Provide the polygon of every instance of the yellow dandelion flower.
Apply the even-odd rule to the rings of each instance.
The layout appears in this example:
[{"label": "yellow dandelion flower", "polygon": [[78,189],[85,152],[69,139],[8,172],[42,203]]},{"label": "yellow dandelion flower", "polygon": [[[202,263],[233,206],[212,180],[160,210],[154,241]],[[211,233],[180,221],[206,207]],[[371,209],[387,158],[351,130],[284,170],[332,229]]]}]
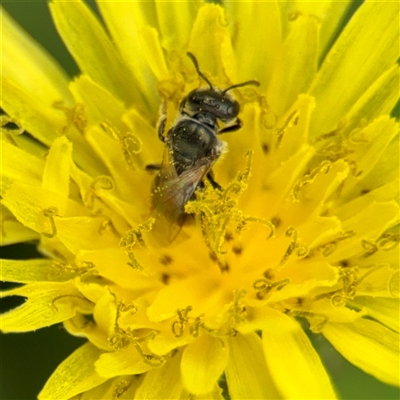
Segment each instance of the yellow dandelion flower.
[{"label": "yellow dandelion flower", "polygon": [[[330,399],[337,397],[327,372],[306,331],[322,335],[350,362],[388,385],[399,385],[399,280],[398,259],[399,223],[398,122],[389,116],[398,99],[399,3],[367,1],[359,7],[341,32],[340,28],[353,2],[227,2],[220,5],[195,2],[97,2],[103,23],[80,1],[53,0],[49,6],[57,29],[81,71],[71,82],[57,64],[2,11],[2,166],[2,245],[36,240],[45,258],[2,262],[2,280],[25,284],[1,294],[27,298],[22,306],[2,315],[2,332],[26,332],[62,322],[69,333],[87,338],[87,342],[70,355],[54,372],[39,395],[39,399],[192,399],[265,399],[269,398]],[[223,108],[232,95],[240,106],[241,128],[218,137],[229,150],[212,166],[214,185],[205,178],[214,160],[195,164],[190,139],[175,145],[189,158],[183,179],[167,147],[190,127],[192,135],[232,129],[231,121],[239,125],[234,111]],[[206,95],[202,105],[190,114],[187,93],[201,89]],[[157,129],[160,104],[164,112],[160,132],[170,136],[166,144],[159,140]],[[178,114],[186,118],[181,131],[175,130]],[[161,171],[150,172],[150,166],[162,163]],[[255,83],[224,91],[249,80]]]}]

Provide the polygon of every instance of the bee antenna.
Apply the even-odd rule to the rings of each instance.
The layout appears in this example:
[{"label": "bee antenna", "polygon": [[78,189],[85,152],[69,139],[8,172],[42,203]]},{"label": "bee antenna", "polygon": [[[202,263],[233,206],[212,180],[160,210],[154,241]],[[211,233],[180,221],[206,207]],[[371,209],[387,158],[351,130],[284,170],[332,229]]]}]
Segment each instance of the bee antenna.
[{"label": "bee antenna", "polygon": [[229,87],[222,92],[224,94],[228,91],[232,89],[249,85],[260,86],[260,83],[258,81],[254,80],[250,80],[242,83],[233,85]]},{"label": "bee antenna", "polygon": [[207,82],[210,87],[210,89],[214,90],[214,89],[211,83],[204,74],[200,71],[199,66],[197,60],[194,55],[190,52],[187,52],[187,55],[192,61],[198,74],[201,78]]}]

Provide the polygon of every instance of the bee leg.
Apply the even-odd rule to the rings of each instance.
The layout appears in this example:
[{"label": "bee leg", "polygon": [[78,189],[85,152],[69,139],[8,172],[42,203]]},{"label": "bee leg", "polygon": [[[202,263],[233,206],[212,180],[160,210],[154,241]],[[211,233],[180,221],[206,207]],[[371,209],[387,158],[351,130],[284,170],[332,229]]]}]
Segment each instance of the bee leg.
[{"label": "bee leg", "polygon": [[161,169],[161,164],[148,164],[145,166],[145,170],[148,171],[157,171]]},{"label": "bee leg", "polygon": [[241,128],[243,124],[241,120],[237,118],[234,124],[232,125],[227,126],[218,131],[218,134],[226,133],[236,131],[240,129]]},{"label": "bee leg", "polygon": [[218,190],[222,190],[222,188],[214,179],[212,171],[211,171],[207,173],[206,177],[210,183],[213,188]]},{"label": "bee leg", "polygon": [[166,123],[167,118],[166,109],[166,102],[164,99],[160,107],[160,115],[157,126],[158,126],[158,135],[159,139],[163,142],[165,142],[165,138],[164,134]]}]

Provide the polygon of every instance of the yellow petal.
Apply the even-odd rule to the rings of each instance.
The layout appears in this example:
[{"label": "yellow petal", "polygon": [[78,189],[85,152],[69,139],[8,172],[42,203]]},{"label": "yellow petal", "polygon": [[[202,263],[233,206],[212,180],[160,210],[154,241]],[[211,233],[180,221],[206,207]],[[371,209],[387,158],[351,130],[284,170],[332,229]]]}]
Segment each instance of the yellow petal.
[{"label": "yellow petal", "polygon": [[140,32],[140,38],[142,45],[144,49],[145,58],[148,66],[157,79],[161,81],[169,77],[169,73],[162,48],[157,30],[149,26],[144,26]]},{"label": "yellow petal", "polygon": [[[384,156],[379,159],[375,164],[374,162],[374,167],[367,176],[365,176],[361,183],[361,186],[363,190],[362,193],[366,191],[371,190],[384,184],[393,181],[399,177],[399,169],[400,165],[399,160],[400,155],[399,142],[399,134],[397,134],[390,143],[389,143],[384,152]],[[394,126],[398,129],[399,125],[397,124]]]},{"label": "yellow petal", "polygon": [[33,330],[52,325],[66,320],[74,316],[78,311],[87,312],[92,312],[92,303],[82,296],[76,288],[71,282],[59,283],[54,282],[50,283],[34,283],[12,290],[2,292],[0,297],[6,297],[15,295],[29,298],[23,305],[7,313],[2,315],[2,330],[5,332],[24,332]]},{"label": "yellow petal", "polygon": [[1,279],[5,281],[22,283],[41,282],[51,281],[54,282],[61,282],[73,278],[74,274],[58,269],[53,261],[48,259],[32,259],[28,260],[1,260]]},{"label": "yellow petal", "polygon": [[89,390],[84,393],[82,393],[75,397],[69,400],[99,400],[101,399],[106,400],[115,399],[128,400],[132,400],[136,392],[137,388],[141,381],[135,376],[123,376],[108,380],[106,382]]},{"label": "yellow petal", "polygon": [[381,115],[390,114],[398,100],[399,93],[398,93],[400,74],[399,65],[394,65],[388,69],[372,83],[357,101],[345,117],[346,123],[342,133],[345,135],[355,129],[361,119],[365,125]]},{"label": "yellow petal", "polygon": [[204,334],[195,341],[187,346],[183,352],[181,367],[182,379],[185,387],[190,393],[197,394],[205,394],[211,391],[217,382],[224,370],[228,359],[228,349],[227,344],[220,339]]},{"label": "yellow petal", "polygon": [[[357,286],[357,294],[367,296],[371,296],[375,299],[379,297],[387,298],[400,297],[399,282],[398,257],[398,249],[394,247],[393,252],[392,262],[390,265],[385,258],[384,260],[381,252],[375,252],[379,255],[377,260],[370,260],[367,265],[370,269],[361,280]],[[375,262],[379,262],[378,266]],[[366,259],[372,258],[371,256]]]},{"label": "yellow petal", "polygon": [[141,151],[138,155],[140,167],[142,170],[150,160],[160,160],[162,154],[164,149],[164,144],[160,141],[156,132],[155,125],[149,120],[136,110],[131,109],[122,116],[123,123],[125,123],[129,131],[135,133],[143,144]]},{"label": "yellow petal", "polygon": [[29,95],[33,95],[38,104],[50,112],[52,104],[56,100],[62,100],[69,103],[72,99],[68,90],[68,78],[66,74],[44,49],[24,32],[12,19],[2,7],[1,11],[2,47],[1,51],[2,61],[2,79],[9,81]]},{"label": "yellow petal", "polygon": [[338,274],[336,268],[332,267],[330,264],[320,260],[314,260],[311,258],[310,260],[304,259],[300,269],[298,263],[289,264],[276,274],[275,279],[278,281],[288,279],[290,283],[278,291],[272,292],[269,302],[273,303],[276,301],[298,297],[307,296],[313,288],[331,287],[338,281]]},{"label": "yellow petal", "polygon": [[338,262],[341,260],[349,258],[353,255],[367,252],[365,245],[365,241],[369,242],[374,241],[389,227],[398,220],[399,210],[399,205],[394,201],[384,203],[371,203],[365,209],[361,210],[357,213],[355,212],[353,216],[342,223],[343,231],[351,231],[355,234],[348,239],[340,242],[335,250],[329,258],[330,262]]},{"label": "yellow petal", "polygon": [[57,233],[57,224],[56,220],[61,216],[70,214],[77,215],[87,214],[87,211],[80,204],[59,195],[53,192],[47,191],[39,187],[27,185],[20,183],[15,183],[3,196],[3,203],[21,223],[37,232],[42,233],[48,237],[54,237]]},{"label": "yellow petal", "polygon": [[[267,214],[269,217],[278,215],[278,211],[284,203],[284,201],[293,189],[294,186],[297,180],[302,176],[304,169],[313,155],[314,151],[311,146],[302,146],[294,155],[274,169],[266,169],[265,176],[270,172],[270,176],[265,180],[267,189],[265,194],[268,194],[268,202],[259,194],[258,202],[263,206],[259,208],[264,211],[262,215]],[[282,175],[288,178],[286,179],[282,179]],[[265,207],[267,203],[269,207]]]},{"label": "yellow petal", "polygon": [[202,70],[207,72],[206,76],[212,76],[222,78],[221,74],[224,70],[222,60],[227,53],[231,53],[229,50],[230,36],[226,19],[225,20],[224,9],[218,5],[214,4],[207,4],[200,8],[195,21],[193,25],[189,42],[189,49],[196,57]]},{"label": "yellow petal", "polygon": [[229,338],[229,357],[226,372],[226,377],[231,400],[254,399],[280,399],[284,398],[278,391],[272,380],[270,372],[266,364],[261,339],[254,332],[244,336],[239,334],[234,337]]},{"label": "yellow petal", "polygon": [[380,298],[369,296],[358,296],[350,303],[353,305],[367,312],[367,314],[379,322],[380,322],[396,332],[400,333],[399,306],[399,298]]},{"label": "yellow petal", "polygon": [[[127,66],[134,77],[135,84],[143,95],[143,99],[153,111],[158,102],[157,89],[157,82],[156,78],[149,68],[146,59],[146,46],[143,46],[140,35],[142,28],[147,24],[156,23],[155,4],[151,2],[142,2],[132,1],[128,2],[112,1],[99,1],[97,5],[115,43]],[[154,14],[154,18],[149,17]],[[144,16],[149,16],[148,20]]]},{"label": "yellow petal", "polygon": [[268,102],[275,114],[280,115],[284,114],[287,110],[294,102],[299,94],[306,92],[309,86],[314,79],[317,68],[318,40],[318,24],[314,17],[305,17],[299,16],[292,24],[292,29],[283,46],[283,57],[282,62],[274,72],[274,78],[270,84],[267,91]]},{"label": "yellow petal", "polygon": [[[392,181],[368,192],[363,194],[362,196],[357,196],[352,200],[348,202],[339,208],[338,215],[340,219],[345,220],[350,218],[356,213],[368,207],[371,203],[375,202],[380,203],[388,202],[395,198],[398,195],[400,182],[398,178]],[[351,190],[350,195],[354,196],[357,192],[361,192],[360,185],[357,189],[353,190],[349,188]],[[346,196],[343,196],[343,200],[346,201]]]},{"label": "yellow petal", "polygon": [[398,24],[399,6],[397,2],[388,3],[376,2],[364,2],[352,18],[327,56],[310,91],[312,95],[316,97],[317,105],[313,118],[311,128],[312,135],[327,133],[335,129],[339,122],[368,88],[382,73],[395,64],[398,58]]},{"label": "yellow petal", "polygon": [[[224,400],[225,398],[222,393],[222,389],[216,384],[211,392],[205,393],[207,394],[196,395],[196,400]],[[185,389],[183,389],[180,395],[179,399],[182,400],[186,399],[190,399],[193,395]]]},{"label": "yellow petal", "polygon": [[390,143],[399,134],[399,124],[387,116],[382,116],[369,124],[369,125],[357,132],[352,133],[351,140],[357,143],[354,159],[357,160],[357,176],[360,180],[369,173],[375,166],[378,161],[386,156],[386,150]]},{"label": "yellow petal", "polygon": [[[157,295],[151,306],[147,310],[150,319],[154,321],[161,321],[175,316],[177,308],[184,309],[189,305],[193,308],[191,315],[197,316],[208,310],[210,315],[214,309],[218,313],[218,307],[214,308],[217,304],[219,307],[221,300],[221,294],[215,289],[221,287],[221,277],[212,276],[215,274],[192,274],[189,278],[180,280],[172,283],[166,287],[158,291]],[[199,265],[202,265],[200,261]]]},{"label": "yellow petal", "polygon": [[149,399],[179,399],[183,388],[180,373],[181,352],[175,354],[169,359],[166,362],[161,368],[154,368],[146,373],[143,380],[135,394],[134,398],[138,400]]},{"label": "yellow petal", "polygon": [[213,389],[212,391],[202,395],[198,395],[197,394],[196,399],[201,400],[224,400],[225,398],[223,395],[223,390],[216,384]]},{"label": "yellow petal", "polygon": [[[26,152],[4,140],[1,143],[2,149],[2,173],[1,177],[4,185],[4,178],[6,177],[12,181],[22,181],[26,180],[34,184],[40,185],[44,168],[44,161]],[[5,186],[3,186],[3,191]]]},{"label": "yellow petal", "polygon": [[[199,0],[195,1],[182,2],[172,1],[155,2],[155,5],[158,19],[159,27],[162,37],[162,46],[169,51],[176,50],[180,51],[187,43],[194,21],[196,9],[201,3]],[[171,21],[175,21],[172,25]]]},{"label": "yellow petal", "polygon": [[50,5],[51,12],[58,31],[83,73],[89,75],[92,80],[103,86],[114,95],[123,101],[127,104],[139,103],[141,98],[138,92],[138,90],[132,77],[123,64],[120,56],[99,22],[84,3],[80,1],[68,2],[63,2],[58,0],[54,0]]},{"label": "yellow petal", "polygon": [[[279,64],[282,50],[281,23],[280,14],[277,1],[254,1],[250,2],[244,1],[226,1],[224,4],[232,33],[234,51],[237,59],[238,81],[242,81],[250,79],[256,79],[260,81],[265,89],[272,77],[272,72],[278,62]],[[254,34],[254,31],[260,29],[259,34]],[[209,29],[204,26],[205,32]],[[214,32],[210,30],[211,36]]]},{"label": "yellow petal", "polygon": [[72,161],[72,144],[64,137],[60,137],[53,142],[48,154],[45,168],[43,174],[43,188],[59,194],[65,197],[69,197],[70,181],[70,168]]},{"label": "yellow petal", "polygon": [[335,37],[342,28],[342,24],[350,7],[352,6],[352,0],[344,0],[339,2],[333,1],[325,1],[311,2],[307,0],[291,0],[289,1],[278,1],[282,14],[282,21],[284,36],[288,35],[293,27],[293,20],[294,20],[301,15],[309,16],[315,18],[320,23],[319,52],[319,60],[323,59],[333,42]]},{"label": "yellow petal", "polygon": [[262,339],[266,361],[275,382],[285,398],[300,399],[336,399],[335,393],[327,373],[321,361],[317,352],[313,347],[307,336],[300,326],[291,318],[283,314],[279,314],[279,323],[275,324],[270,323],[264,325],[262,332]]},{"label": "yellow petal", "polygon": [[143,356],[141,356],[136,348],[132,344],[128,348],[121,350],[102,354],[95,363],[96,370],[99,375],[106,378],[114,377],[120,375],[141,374],[151,369],[150,365],[145,363]]},{"label": "yellow petal", "polygon": [[[81,75],[75,79],[70,85],[70,89],[73,94],[76,101],[84,105],[88,118],[88,125],[100,123],[106,121],[111,121],[114,123],[118,122],[125,109],[123,103],[116,98],[108,91],[90,79],[90,77],[86,75]],[[121,125],[117,127],[121,130]],[[100,3],[104,5],[109,3]]]},{"label": "yellow petal", "polygon": [[103,383],[106,379],[98,375],[94,368],[94,362],[98,359],[102,352],[90,343],[86,343],[75,351],[65,360],[61,363],[53,373],[40,393],[38,398],[42,400],[67,399],[81,393],[86,391]]},{"label": "yellow petal", "polygon": [[118,246],[119,239],[111,229],[104,229],[103,224],[104,220],[102,218],[88,217],[72,217],[70,218],[58,218],[55,223],[57,232],[56,234],[58,238],[69,250],[75,254],[80,250],[92,250],[116,247]]},{"label": "yellow petal", "polygon": [[40,239],[39,238],[39,235],[35,232],[25,227],[18,221],[15,218],[2,204],[0,210],[0,214],[2,217],[2,228],[0,231],[0,246],[6,246],[18,243],[22,243]]},{"label": "yellow petal", "polygon": [[2,87],[1,106],[7,113],[11,117],[25,130],[29,132],[33,137],[44,144],[49,146],[56,137],[61,135],[61,131],[65,125],[65,117],[60,111],[51,106],[55,101],[59,101],[59,98],[53,98],[46,100],[49,104],[48,107],[44,107],[33,94],[34,92],[27,93],[24,88],[21,88],[9,80],[2,80]]},{"label": "yellow petal", "polygon": [[110,351],[110,348],[108,338],[103,331],[98,328],[95,323],[90,321],[87,317],[81,314],[76,314],[75,316],[63,322],[63,326],[69,334],[83,338],[87,338],[90,342],[98,348],[106,351]]},{"label": "yellow petal", "polygon": [[323,334],[342,355],[352,363],[367,373],[388,384],[400,386],[400,373],[399,334],[394,332],[377,322],[364,319],[359,319],[350,324],[327,323],[324,327]]}]

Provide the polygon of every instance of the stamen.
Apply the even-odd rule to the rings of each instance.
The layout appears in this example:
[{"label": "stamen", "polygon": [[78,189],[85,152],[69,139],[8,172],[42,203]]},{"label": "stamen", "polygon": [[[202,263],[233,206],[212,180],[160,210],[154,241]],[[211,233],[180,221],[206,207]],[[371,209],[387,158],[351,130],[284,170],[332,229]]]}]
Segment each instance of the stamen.
[{"label": "stamen", "polygon": [[331,302],[333,306],[337,307],[341,307],[346,305],[348,297],[347,297],[343,291],[331,297]]},{"label": "stamen", "polygon": [[88,124],[88,120],[85,109],[84,105],[81,103],[77,103],[71,107],[67,107],[63,101],[57,101],[53,103],[53,107],[62,111],[63,111],[67,119],[67,125],[63,128],[65,133],[70,126],[75,126],[78,131],[83,134],[85,133]]},{"label": "stamen", "polygon": [[183,309],[177,309],[178,319],[178,321],[174,321],[171,326],[173,335],[178,338],[182,336],[184,332],[185,327],[188,322],[188,313],[193,309],[190,305]]},{"label": "stamen", "polygon": [[280,266],[283,266],[287,261],[290,256],[293,252],[297,245],[297,236],[298,236],[297,232],[298,231],[293,228],[289,227],[284,234],[288,237],[293,237],[293,238],[280,262]]},{"label": "stamen", "polygon": [[94,203],[96,199],[100,201],[103,205],[105,203],[97,193],[98,190],[113,190],[115,185],[112,179],[108,176],[99,176],[93,180],[88,191],[83,199],[85,206],[91,210],[95,209],[94,208]]},{"label": "stamen", "polygon": [[[133,155],[139,154],[142,150],[142,143],[139,138],[135,136],[132,132],[121,133],[118,128],[108,121],[103,121],[100,125],[102,129],[120,143],[121,147],[125,160],[131,168],[134,164],[134,160]],[[133,148],[131,147],[133,143]]]},{"label": "stamen", "polygon": [[81,333],[84,331],[89,331],[96,325],[94,321],[93,322],[93,318],[92,314],[82,314],[78,313],[73,317],[69,319],[68,319],[67,323],[73,326],[76,331],[80,331]]},{"label": "stamen", "polygon": [[15,218],[16,217],[12,215],[8,215],[6,216],[2,216],[1,223],[1,229],[3,238],[5,238],[7,236],[5,228],[5,222],[17,222],[19,221]]},{"label": "stamen", "polygon": [[95,266],[92,262],[86,261],[82,261],[80,266],[67,262],[66,260],[60,261],[55,260],[54,262],[53,260],[52,266],[56,269],[58,269],[60,273],[63,272],[74,274],[77,274],[81,276],[89,275],[94,275],[98,273],[98,271],[96,271]]},{"label": "stamen", "polygon": [[123,313],[128,313],[128,311],[130,315],[135,315],[139,310],[138,306],[134,303],[127,305],[125,305],[123,301],[119,301],[117,307],[118,319],[122,312]]},{"label": "stamen", "polygon": [[362,247],[367,251],[361,256],[364,258],[366,258],[372,255],[379,250],[376,244],[364,239],[362,239],[361,242]]},{"label": "stamen", "polygon": [[[15,143],[14,137],[23,134],[25,130],[20,124],[19,122],[12,118],[6,115],[1,115],[0,118],[0,129],[1,131],[4,135],[7,140],[13,145],[18,147],[16,141]],[[11,126],[12,127],[7,127],[7,125],[11,125]]]},{"label": "stamen", "polygon": [[[132,310],[136,312],[138,309],[134,303],[129,306],[125,306],[122,302],[118,302],[116,317],[114,325],[115,334],[108,338],[109,345],[116,350],[123,349],[132,344],[142,357],[144,362],[153,367],[161,366],[165,361],[164,357],[149,353],[145,353],[139,343],[145,343],[152,340],[157,336],[157,332],[153,330],[142,336],[136,336],[134,332],[129,328],[125,330],[119,326],[120,313]],[[111,293],[114,297],[116,296],[112,293]]]},{"label": "stamen", "polygon": [[274,282],[272,282],[269,280],[264,278],[260,278],[253,282],[252,286],[256,293],[257,298],[261,300],[262,299],[273,290],[277,290],[278,291],[282,289],[282,288],[290,283],[290,279],[288,278]]},{"label": "stamen", "polygon": [[342,241],[346,240],[352,237],[356,234],[356,232],[352,230],[348,230],[350,231],[342,232],[339,237],[336,238],[331,241],[321,245],[316,248],[316,250],[319,250],[323,256],[323,257],[327,257],[331,255],[337,248],[338,244]]},{"label": "stamen", "polygon": [[129,132],[127,132],[121,139],[121,144],[125,159],[127,162],[129,166],[133,166],[134,162],[133,155],[136,155],[142,152],[142,143],[139,138],[136,137],[133,133]]},{"label": "stamen", "polygon": [[299,111],[298,110],[294,110],[287,118],[281,127],[280,127],[275,130],[275,134],[277,139],[275,147],[279,148],[280,145],[284,135],[291,126],[295,125],[294,121],[298,115]]},{"label": "stamen", "polygon": [[203,238],[211,253],[215,255],[219,264],[225,267],[226,265],[224,258],[228,251],[223,248],[226,241],[227,231],[232,232],[232,229],[229,229],[232,222],[236,224],[235,232],[239,235],[247,222],[261,222],[271,228],[270,223],[254,217],[246,217],[237,206],[240,194],[244,191],[247,186],[247,181],[250,175],[253,151],[248,151],[245,157],[247,159],[245,171],[238,173],[235,179],[222,191],[211,189],[207,183],[204,191],[198,193],[198,198],[194,201],[189,202],[185,208],[186,212],[194,214],[199,222],[202,230]]},{"label": "stamen", "polygon": [[377,246],[379,250],[388,251],[392,250],[397,246],[399,245],[400,241],[400,235],[396,234],[389,233],[385,233],[378,239]]},{"label": "stamen", "polygon": [[306,318],[310,326],[310,330],[314,333],[320,333],[323,329],[324,325],[328,322],[328,318],[325,314],[316,313],[308,311],[290,310],[288,311],[289,315]]},{"label": "stamen", "polygon": [[106,230],[110,230],[116,237],[121,237],[116,229],[114,224],[111,219],[105,216],[102,216],[104,219],[99,228],[99,234],[102,235]]},{"label": "stamen", "polygon": [[70,294],[65,294],[67,295],[61,295],[54,298],[51,302],[51,306],[54,310],[54,311],[58,313],[59,311],[58,307],[55,304],[55,302],[61,299],[66,298],[75,298],[81,300],[88,303],[92,306],[94,306],[94,305],[91,301],[86,298],[82,296]]},{"label": "stamen", "polygon": [[203,324],[202,319],[201,317],[197,317],[192,325],[190,326],[189,331],[192,336],[196,338],[199,336],[199,331]]},{"label": "stamen", "polygon": [[56,236],[57,235],[57,231],[54,219],[55,215],[59,217],[58,213],[58,209],[55,207],[50,207],[45,209],[44,208],[43,213],[44,217],[48,218],[50,223],[51,229],[51,233],[41,232],[42,235],[48,238],[52,238]]},{"label": "stamen", "polygon": [[131,386],[133,382],[134,378],[133,375],[129,380],[123,379],[117,383],[114,387],[112,392],[113,396],[113,399],[119,399]]},{"label": "stamen", "polygon": [[317,174],[322,173],[327,174],[329,171],[331,167],[331,162],[325,160],[325,161],[321,162],[318,166],[309,173],[302,178],[297,181],[292,190],[292,197],[294,201],[299,202],[299,193],[302,188],[307,185],[313,182],[313,181],[317,175]]},{"label": "stamen", "polygon": [[130,342],[127,338],[122,335],[118,334],[114,334],[114,335],[108,338],[108,345],[115,350],[120,350],[125,348],[129,346]]},{"label": "stamen", "polygon": [[154,223],[154,218],[150,218],[144,223],[139,225],[137,229],[133,229],[127,232],[123,238],[122,236],[119,246],[125,250],[128,256],[130,261],[128,265],[135,269],[139,271],[143,271],[144,269],[137,261],[135,257],[133,249],[136,244],[138,244],[142,247],[147,247],[144,240],[143,235],[144,232],[148,232],[151,230]]},{"label": "stamen", "polygon": [[144,362],[152,367],[159,367],[163,365],[165,361],[165,357],[161,356],[151,353],[144,353],[141,347],[138,343],[134,341],[132,344],[133,344],[136,349],[142,357]]}]

